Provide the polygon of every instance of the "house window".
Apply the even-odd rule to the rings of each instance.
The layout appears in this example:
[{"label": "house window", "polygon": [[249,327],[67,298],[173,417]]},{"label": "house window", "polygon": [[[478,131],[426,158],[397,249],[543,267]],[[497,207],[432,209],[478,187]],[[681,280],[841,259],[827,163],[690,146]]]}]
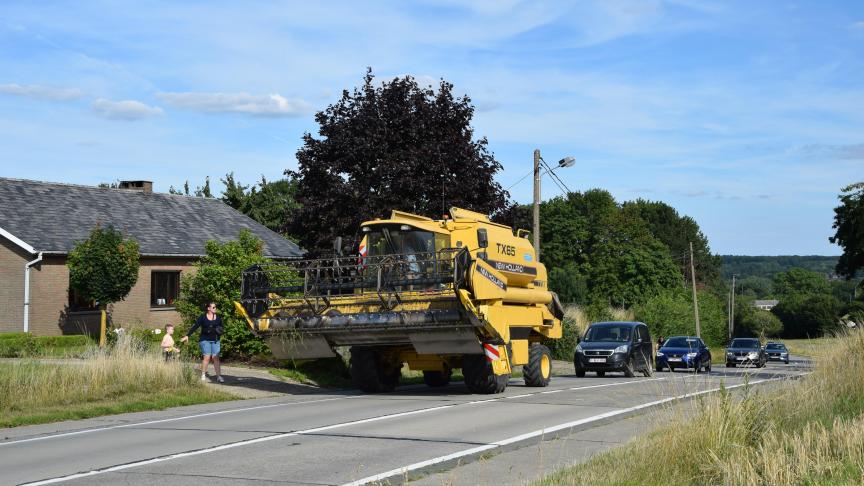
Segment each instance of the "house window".
[{"label": "house window", "polygon": [[85,299],[78,291],[70,287],[68,292],[69,304],[69,311],[73,312],[90,311],[98,310],[98,307],[95,301]]},{"label": "house window", "polygon": [[151,307],[173,307],[175,301],[179,296],[180,271],[154,271],[151,275]]}]

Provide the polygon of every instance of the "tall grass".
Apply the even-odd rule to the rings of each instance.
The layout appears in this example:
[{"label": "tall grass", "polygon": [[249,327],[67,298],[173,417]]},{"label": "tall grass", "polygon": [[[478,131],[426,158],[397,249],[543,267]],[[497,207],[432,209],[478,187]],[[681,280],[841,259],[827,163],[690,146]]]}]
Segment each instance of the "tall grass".
[{"label": "tall grass", "polygon": [[129,336],[124,336],[113,347],[102,350],[94,347],[82,361],[62,363],[48,363],[29,360],[2,364],[0,374],[0,426],[34,423],[135,410],[161,408],[171,405],[223,400],[232,397],[201,385],[198,373],[188,364],[180,361],[166,362],[162,356],[154,352],[146,345]]},{"label": "tall grass", "polygon": [[864,372],[864,332],[853,332],[837,339],[835,352],[820,358],[812,374],[794,382],[747,389],[741,394],[722,392],[693,402],[694,409],[677,414],[650,434],[639,437],[625,446],[602,454],[584,464],[556,473],[541,480],[538,484],[688,484],[693,483],[743,485],[768,484],[861,484],[864,477]]}]

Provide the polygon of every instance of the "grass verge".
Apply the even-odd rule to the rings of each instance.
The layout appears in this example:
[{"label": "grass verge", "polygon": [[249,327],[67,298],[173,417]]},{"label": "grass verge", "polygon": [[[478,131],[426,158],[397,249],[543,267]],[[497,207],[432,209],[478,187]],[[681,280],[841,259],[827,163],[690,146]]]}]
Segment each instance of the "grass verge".
[{"label": "grass verge", "polygon": [[861,484],[864,473],[864,377],[860,370],[864,362],[864,332],[859,331],[837,338],[833,352],[820,358],[812,374],[794,382],[762,388],[745,388],[741,394],[723,392],[695,401],[693,413],[684,413],[661,425],[653,432],[635,439],[626,445],[596,456],[588,462],[550,475],[535,484],[541,485],[582,484],[727,484],[732,485],[771,484]]},{"label": "grass verge", "polygon": [[163,409],[170,407],[237,399],[232,395],[209,388],[200,383],[199,375],[189,364],[178,361],[167,363],[158,355],[127,337],[112,348],[103,351],[92,350],[89,356],[77,363],[52,364],[26,360],[9,363],[0,363],[0,427],[7,427],[93,417],[101,415]]}]

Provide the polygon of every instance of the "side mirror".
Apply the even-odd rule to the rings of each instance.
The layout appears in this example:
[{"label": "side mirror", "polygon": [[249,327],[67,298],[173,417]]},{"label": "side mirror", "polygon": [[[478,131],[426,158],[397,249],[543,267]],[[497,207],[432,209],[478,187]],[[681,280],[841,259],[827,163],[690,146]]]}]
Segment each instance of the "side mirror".
[{"label": "side mirror", "polygon": [[488,239],[487,230],[482,228],[477,230],[478,247],[484,249],[488,247]]},{"label": "side mirror", "polygon": [[517,232],[517,237],[520,238],[525,238],[527,239],[530,234],[530,231],[528,230],[522,229],[518,229]]},{"label": "side mirror", "polygon": [[577,344],[581,343],[582,339],[581,336],[577,336]]}]

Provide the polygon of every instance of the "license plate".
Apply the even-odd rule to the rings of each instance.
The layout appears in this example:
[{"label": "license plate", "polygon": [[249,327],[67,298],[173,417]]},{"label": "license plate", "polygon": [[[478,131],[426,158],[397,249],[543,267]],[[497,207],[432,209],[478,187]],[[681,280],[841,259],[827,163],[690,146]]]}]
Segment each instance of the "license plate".
[{"label": "license plate", "polygon": [[604,363],[606,362],[606,358],[590,358],[589,361],[591,363]]},{"label": "license plate", "polygon": [[736,357],[736,360],[741,361],[743,361],[747,359],[746,357]]},{"label": "license plate", "polygon": [[672,362],[681,362],[681,358],[668,358],[667,361]]}]

